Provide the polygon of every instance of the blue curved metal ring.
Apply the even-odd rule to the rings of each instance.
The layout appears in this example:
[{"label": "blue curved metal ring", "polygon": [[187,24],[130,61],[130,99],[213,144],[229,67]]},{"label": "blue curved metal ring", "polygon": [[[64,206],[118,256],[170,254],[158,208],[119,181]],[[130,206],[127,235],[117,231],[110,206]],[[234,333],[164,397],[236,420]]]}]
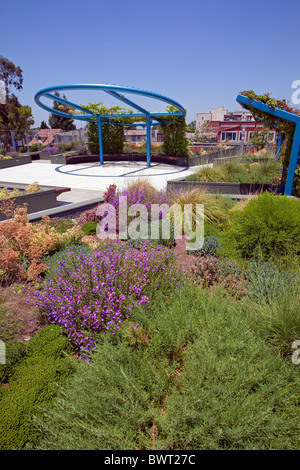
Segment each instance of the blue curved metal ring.
[{"label": "blue curved metal ring", "polygon": [[[75,84],[71,85],[62,85],[53,87],[49,87],[41,90],[34,97],[35,102],[42,108],[50,113],[53,113],[63,117],[91,122],[95,122],[96,117],[98,121],[100,164],[103,164],[102,131],[101,130],[102,122],[108,121],[115,117],[138,117],[145,116],[147,125],[147,166],[150,166],[151,157],[150,152],[150,134],[151,120],[156,119],[159,123],[161,117],[173,116],[177,116],[181,119],[184,119],[186,115],[186,110],[176,101],[165,96],[149,91],[114,85],[100,84]],[[71,102],[63,98],[55,96],[51,93],[66,90],[80,90],[78,89],[101,90],[129,105],[138,111],[135,113],[123,113],[104,115],[99,115],[95,116],[86,109],[81,106]],[[148,97],[165,102],[178,109],[178,112],[171,113],[167,112],[151,112],[126,97],[121,93],[128,93]],[[57,101],[70,107],[81,111],[83,114],[74,115],[48,107],[39,100],[43,96],[54,101]],[[129,125],[141,125],[141,123],[137,122]]]}]

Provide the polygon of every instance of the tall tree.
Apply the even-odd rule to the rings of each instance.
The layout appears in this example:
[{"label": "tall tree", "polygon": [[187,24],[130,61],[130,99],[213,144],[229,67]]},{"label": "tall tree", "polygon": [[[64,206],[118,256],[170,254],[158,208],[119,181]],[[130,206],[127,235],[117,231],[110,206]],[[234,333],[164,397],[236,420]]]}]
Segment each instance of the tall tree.
[{"label": "tall tree", "polygon": [[[76,127],[74,124],[74,120],[72,119],[57,115],[57,114],[52,113],[49,118],[48,122],[51,128],[54,129],[61,129],[65,131],[68,131],[76,129]],[[57,101],[53,101],[53,109],[68,113],[70,113],[70,112],[72,108],[68,107],[69,106],[64,105]],[[54,95],[58,97],[60,97],[61,96],[59,92],[55,92]],[[66,98],[65,94],[61,97],[66,100]]]},{"label": "tall tree", "polygon": [[41,121],[40,129],[49,129],[49,127],[45,121],[43,121],[45,120]]},{"label": "tall tree", "polygon": [[[4,82],[6,90],[6,102],[1,104],[0,105],[0,129],[5,131],[10,130],[15,130],[15,137],[18,139],[23,137],[25,130],[29,129],[34,123],[31,109],[29,106],[21,105],[18,99],[11,91],[12,87],[19,91],[22,90],[23,78],[22,69],[6,58],[0,55],[0,79]],[[2,137],[2,141],[6,147],[11,143],[10,133],[5,133]]]},{"label": "tall tree", "polygon": [[22,70],[19,66],[15,66],[13,62],[6,58],[1,55],[0,58],[0,78],[5,84],[6,90],[6,94],[8,97],[11,86],[15,88],[19,91],[24,87],[22,85],[23,81],[23,77]]}]

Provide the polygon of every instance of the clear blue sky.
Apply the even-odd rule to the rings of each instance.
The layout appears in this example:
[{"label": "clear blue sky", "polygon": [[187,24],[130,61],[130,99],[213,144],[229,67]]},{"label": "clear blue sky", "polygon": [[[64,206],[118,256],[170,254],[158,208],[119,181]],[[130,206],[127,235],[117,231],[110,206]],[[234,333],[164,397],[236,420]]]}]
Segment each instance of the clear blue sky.
[{"label": "clear blue sky", "polygon": [[[230,110],[240,109],[235,97],[242,90],[252,89],[259,94],[269,91],[274,98],[284,98],[290,102],[292,93],[291,85],[294,80],[300,79],[300,0],[254,0],[242,2],[238,0],[217,1],[199,0],[153,0],[144,2],[135,0],[72,0],[54,0],[50,2],[17,0],[13,2],[2,2],[0,12],[0,55],[6,57],[22,68],[24,77],[23,90],[16,93],[21,103],[31,106],[35,120],[35,126],[39,126],[42,119],[48,121],[49,114],[37,106],[34,101],[34,94],[41,89],[50,86],[80,83],[106,83],[139,88],[163,94],[181,103],[188,111],[187,122],[194,120],[197,112],[208,111],[214,107],[223,105]],[[67,98],[80,104],[98,101],[110,104],[103,94],[67,94]],[[156,102],[152,109],[163,110],[166,105]]]}]

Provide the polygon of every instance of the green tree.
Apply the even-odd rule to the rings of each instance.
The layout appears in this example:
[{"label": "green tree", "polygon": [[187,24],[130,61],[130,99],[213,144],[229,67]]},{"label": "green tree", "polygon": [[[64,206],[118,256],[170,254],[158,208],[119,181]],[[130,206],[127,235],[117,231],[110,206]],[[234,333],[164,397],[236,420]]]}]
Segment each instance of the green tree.
[{"label": "green tree", "polygon": [[44,120],[41,122],[40,129],[49,129],[49,127],[45,121]]},{"label": "green tree", "polygon": [[[103,123],[102,129],[103,149],[104,153],[122,153],[124,142],[124,126],[120,123],[124,123],[124,118],[114,117],[111,123]],[[89,110],[95,117],[95,122],[88,123],[88,131],[87,129],[89,151],[93,154],[99,153],[98,128],[96,115],[104,115],[117,114],[123,112],[132,112],[132,110],[128,110],[119,106],[117,106],[110,108],[105,107],[101,101],[97,103],[88,103],[88,105],[80,105]],[[126,123],[131,123],[129,122],[137,119],[135,118],[126,118]]]},{"label": "green tree", "polygon": [[0,58],[0,79],[5,83],[6,91],[6,95],[8,96],[10,91],[10,87],[14,87],[19,91],[24,87],[22,86],[23,80],[22,70],[19,66],[15,66],[13,62],[6,58],[1,55]]},{"label": "green tree", "polygon": [[[65,131],[68,131],[76,129],[76,127],[74,124],[74,120],[70,118],[68,118],[52,113],[49,118],[48,122],[49,124],[52,129],[61,129]],[[67,113],[72,113],[73,109],[57,101],[53,101],[53,109],[61,111]],[[54,95],[58,97],[60,97],[61,96],[59,92],[55,92]],[[61,97],[66,100],[66,98],[65,94]]]},{"label": "green tree", "polygon": [[[32,111],[30,107],[25,105],[21,105],[18,99],[11,91],[12,87],[19,91],[22,90],[23,77],[21,68],[2,56],[0,56],[0,80],[4,81],[6,92],[6,102],[0,105],[0,128],[4,130],[15,130],[15,138],[19,139],[23,137],[25,131],[30,128],[30,126],[34,124],[34,120],[32,115]],[[11,143],[11,138],[9,133],[5,134],[2,134],[2,141],[6,149]]]},{"label": "green tree", "polygon": [[192,121],[187,125],[186,130],[187,132],[191,133],[195,132],[196,128],[196,121],[194,121],[196,120]]}]

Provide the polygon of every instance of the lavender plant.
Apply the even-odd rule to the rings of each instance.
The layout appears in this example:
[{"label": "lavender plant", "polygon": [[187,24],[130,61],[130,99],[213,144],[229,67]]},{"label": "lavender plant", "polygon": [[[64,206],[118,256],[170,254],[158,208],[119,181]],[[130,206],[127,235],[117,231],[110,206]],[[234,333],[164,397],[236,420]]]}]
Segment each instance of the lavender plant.
[{"label": "lavender plant", "polygon": [[84,253],[81,249],[69,250],[69,260],[57,260],[57,266],[54,270],[54,276],[50,279],[45,279],[41,289],[35,292],[32,302],[39,307],[49,323],[58,324],[62,326],[70,341],[74,343],[84,356],[85,351],[90,351],[100,339],[99,333],[103,335],[110,331],[114,335],[125,319],[130,317],[130,313],[135,305],[148,306],[159,293],[166,296],[180,288],[182,281],[182,269],[175,267],[175,258],[171,255],[169,250],[161,246],[154,247],[148,242],[143,243],[139,250],[133,247],[115,242],[109,244],[102,250],[90,254]]}]

